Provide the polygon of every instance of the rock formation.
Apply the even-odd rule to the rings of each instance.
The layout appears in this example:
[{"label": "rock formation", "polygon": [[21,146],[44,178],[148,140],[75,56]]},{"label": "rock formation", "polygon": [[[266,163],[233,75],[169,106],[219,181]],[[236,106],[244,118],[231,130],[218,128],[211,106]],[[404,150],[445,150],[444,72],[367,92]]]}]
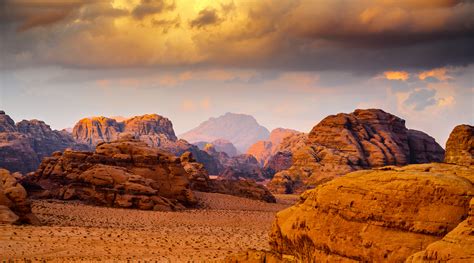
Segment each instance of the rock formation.
[{"label": "rock formation", "polygon": [[474,165],[474,127],[469,125],[459,125],[454,128],[450,135],[446,144],[445,162],[450,163],[462,165]]},{"label": "rock formation", "polygon": [[241,152],[245,153],[249,146],[258,141],[268,139],[269,135],[269,131],[264,127],[258,124],[253,116],[242,114],[226,113],[226,114],[216,118],[212,118],[202,123],[197,127],[179,136],[181,138],[193,143],[202,141],[209,142],[219,139],[224,139],[229,141]]},{"label": "rock formation", "polygon": [[278,172],[288,169],[292,166],[293,162],[293,154],[302,148],[306,146],[307,134],[303,133],[297,133],[286,137],[282,140],[274,150],[272,154],[264,164],[264,170],[267,177],[271,178]]},{"label": "rock formation", "polygon": [[115,207],[163,210],[173,210],[194,205],[196,200],[189,186],[188,175],[180,162],[179,158],[158,149],[149,147],[146,143],[126,136],[119,140],[107,143],[99,143],[94,152],[80,152],[67,150],[63,153],[57,152],[51,157],[45,158],[36,172],[24,179],[23,183],[35,198],[45,196],[64,200],[77,199],[95,204]]},{"label": "rock formation", "polygon": [[226,153],[229,157],[233,157],[239,154],[238,151],[233,144],[229,141],[223,139],[219,139],[211,142],[197,142],[193,144],[199,147],[199,149],[204,150],[208,144],[212,145],[216,151]]},{"label": "rock formation", "polygon": [[74,139],[66,132],[53,130],[46,124],[43,121],[33,120],[28,121],[24,120],[15,124],[11,118],[2,111],[0,111],[0,167],[5,168],[13,172],[18,171],[24,173],[34,171],[38,166],[43,158],[48,156],[57,151],[62,151],[68,148],[83,150],[89,149],[87,145],[76,143]]},{"label": "rock formation", "polygon": [[21,175],[17,173],[12,175],[8,170],[0,169],[0,224],[18,224],[23,223],[38,224],[39,220],[34,215],[31,210],[30,202],[27,198],[27,193],[23,186],[17,182],[17,177],[21,177]]},{"label": "rock formation", "polygon": [[267,163],[271,156],[275,154],[281,142],[287,137],[294,135],[300,134],[300,132],[290,129],[278,128],[271,131],[270,136],[268,141],[259,141],[252,145],[247,149],[247,154],[253,155],[259,162],[263,167]]},{"label": "rock formation", "polygon": [[466,251],[472,261],[472,237],[467,237],[472,231],[472,225],[468,225],[472,217],[467,219],[470,201],[474,194],[474,171],[473,167],[434,163],[399,167],[391,166],[378,169],[353,172],[304,193],[299,203],[292,207],[278,213],[271,234],[271,246],[274,253],[292,256],[303,262],[323,261],[401,262],[416,252],[424,250],[421,255],[417,254],[415,258],[442,260],[447,259],[466,259]]},{"label": "rock formation", "polygon": [[328,116],[315,126],[309,134],[306,145],[293,153],[293,165],[288,169],[276,174],[270,185],[273,191],[286,192],[302,191],[352,171],[388,165],[403,165],[422,162],[441,162],[444,157],[444,150],[436,143],[434,139],[419,131],[409,130],[405,127],[405,121],[395,116],[378,109],[370,109],[368,110],[357,110],[349,114],[340,114]]},{"label": "rock formation", "polygon": [[470,209],[468,218],[462,222],[455,228],[440,240],[428,245],[425,250],[418,252],[411,256],[406,261],[407,263],[416,262],[474,262],[474,256],[474,197],[470,202]]},{"label": "rock formation", "polygon": [[184,140],[178,140],[174,132],[172,124],[170,120],[157,114],[145,114],[147,115],[137,116],[127,119],[121,119],[121,121],[112,118],[102,117],[94,117],[81,119],[73,128],[72,136],[78,141],[90,145],[93,149],[99,142],[109,142],[119,139],[123,136],[131,135],[140,140],[146,142],[149,146],[158,148],[172,153],[176,156],[180,156],[187,151],[191,151],[197,160],[205,165],[206,169],[215,175],[220,172],[220,166],[218,162],[210,156],[193,145]]},{"label": "rock formation", "polygon": [[265,186],[257,184],[254,180],[248,179],[244,176],[237,176],[233,174],[226,176],[220,176],[216,179],[210,179],[208,174],[202,164],[196,162],[193,158],[191,152],[186,152],[181,157],[181,162],[187,173],[190,181],[191,188],[198,191],[219,193],[231,195],[269,202],[276,202],[275,198]]}]

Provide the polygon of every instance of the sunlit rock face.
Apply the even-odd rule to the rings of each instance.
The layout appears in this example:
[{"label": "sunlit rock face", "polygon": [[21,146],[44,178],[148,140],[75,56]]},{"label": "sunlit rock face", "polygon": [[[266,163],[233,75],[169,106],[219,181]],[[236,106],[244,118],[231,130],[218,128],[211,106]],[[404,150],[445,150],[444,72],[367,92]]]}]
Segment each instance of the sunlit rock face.
[{"label": "sunlit rock face", "polygon": [[67,150],[63,152],[57,152],[50,157],[44,159],[37,171],[33,174],[29,175],[22,181],[34,197],[43,197],[54,198],[63,200],[78,199],[89,203],[106,206],[129,208],[137,208],[145,210],[174,210],[184,206],[191,206],[195,204],[196,200],[190,186],[188,175],[181,163],[179,158],[171,154],[149,146],[145,143],[135,139],[131,136],[126,136],[116,141],[99,143],[94,152],[83,152]]},{"label": "sunlit rock face", "polygon": [[214,159],[196,146],[191,144],[184,140],[179,140],[174,133],[172,122],[168,119],[156,114],[145,114],[147,115],[137,116],[127,119],[120,118],[121,121],[111,118],[103,117],[94,117],[81,119],[73,128],[72,135],[77,141],[87,144],[93,149],[99,143],[104,142],[108,142],[120,139],[123,136],[131,135],[153,147],[165,150],[179,156],[187,151],[192,152],[196,159],[205,165],[206,169],[213,174],[219,173],[219,163]]},{"label": "sunlit rock face", "polygon": [[0,167],[5,168],[13,172],[18,171],[24,173],[34,171],[39,165],[42,159],[50,155],[56,151],[62,151],[68,148],[79,150],[86,150],[89,148],[87,144],[77,143],[69,133],[65,131],[52,130],[50,126],[39,120],[25,120],[15,123],[4,111],[0,111]]},{"label": "sunlit rock face", "polygon": [[[472,230],[472,220],[468,218],[469,212],[469,203],[474,194],[474,170],[470,167],[438,163],[409,165],[402,167],[391,166],[378,169],[353,172],[324,184],[303,194],[299,203],[278,213],[273,225],[271,236],[272,250],[278,254],[290,255],[303,262],[327,261],[401,262],[416,252],[426,249],[422,254],[434,259],[465,258],[473,258],[472,250],[465,250],[471,247],[469,234]],[[415,257],[420,259],[420,254]]]},{"label": "sunlit rock face", "polygon": [[457,125],[453,130],[450,135],[446,144],[446,149],[445,162],[450,163],[462,165],[474,165],[474,127],[469,125]]},{"label": "sunlit rock face", "polygon": [[243,114],[227,113],[226,114],[216,118],[212,118],[202,123],[197,127],[179,136],[179,137],[191,142],[198,142],[202,141],[209,142],[219,139],[224,139],[230,141],[237,149],[240,153],[245,153],[250,145],[260,140],[267,140],[269,137],[269,131],[264,127],[258,124],[258,123],[253,116]]},{"label": "sunlit rock face", "polygon": [[412,163],[441,162],[444,158],[444,151],[438,143],[431,137],[423,132],[407,129],[403,119],[378,109],[370,109],[366,110],[357,110],[349,114],[342,113],[335,115],[328,116],[313,128],[309,134],[304,146],[293,153],[293,165],[288,169],[280,172],[275,175],[270,186],[275,192],[300,192],[337,177],[356,170],[392,165],[404,165]]}]

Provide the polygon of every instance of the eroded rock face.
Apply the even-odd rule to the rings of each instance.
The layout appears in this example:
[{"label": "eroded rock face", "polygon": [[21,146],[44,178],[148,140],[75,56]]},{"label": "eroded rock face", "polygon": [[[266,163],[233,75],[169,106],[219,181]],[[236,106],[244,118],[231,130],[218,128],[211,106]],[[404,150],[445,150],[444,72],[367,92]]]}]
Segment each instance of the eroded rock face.
[{"label": "eroded rock face", "polygon": [[200,142],[192,143],[195,145],[199,147],[199,149],[204,150],[208,144],[212,145],[217,152],[222,152],[226,153],[230,158],[239,154],[237,149],[235,147],[230,141],[222,139],[218,139],[211,142]]},{"label": "eroded rock face", "polygon": [[291,255],[304,262],[314,261],[336,261],[401,262],[411,255],[427,248],[429,244],[440,240],[448,233],[453,231],[468,215],[469,203],[474,194],[473,177],[474,168],[445,164],[422,164],[402,167],[386,167],[378,169],[353,172],[324,184],[303,194],[299,203],[292,207],[278,213],[271,234],[271,245],[274,253]]},{"label": "eroded rock face", "polygon": [[179,156],[188,151],[192,152],[196,159],[200,162],[204,164],[207,170],[214,174],[218,173],[220,169],[218,161],[197,147],[184,140],[178,140],[174,132],[172,124],[170,120],[157,114],[145,114],[147,115],[137,116],[127,119],[121,118],[119,122],[116,119],[104,117],[97,117],[85,118],[81,120],[74,126],[72,134],[75,139],[89,145],[92,149],[99,143],[104,142],[108,142],[120,139],[121,137],[131,135],[153,147],[161,149],[174,154],[175,156]]},{"label": "eroded rock face", "polygon": [[279,128],[275,128],[277,129],[272,130],[269,137],[269,141],[259,141],[252,145],[248,148],[247,153],[253,155],[259,162],[264,167],[271,157],[278,151],[282,151],[284,149],[279,149],[280,145],[285,138],[291,136],[301,134],[301,133],[295,130],[289,129]]},{"label": "eroded rock face", "polygon": [[24,173],[34,171],[39,165],[42,159],[50,155],[56,151],[62,151],[68,148],[79,150],[85,150],[89,147],[84,144],[76,143],[70,134],[64,131],[59,131],[53,130],[46,124],[42,121],[34,120],[24,120],[15,124],[13,120],[1,110],[0,115],[0,166],[14,172],[18,171]]},{"label": "eroded rock face", "polygon": [[409,130],[405,127],[405,121],[393,115],[377,109],[357,110],[349,114],[340,114],[328,116],[312,129],[304,146],[293,152],[293,165],[288,169],[276,174],[270,186],[276,192],[299,192],[352,171],[388,165],[406,165],[411,163],[428,162],[441,162],[444,157],[444,150],[436,143],[434,139],[419,131]]},{"label": "eroded rock face", "polygon": [[453,130],[450,135],[446,144],[446,151],[445,162],[450,163],[462,165],[474,165],[474,127],[469,125],[457,125]]},{"label": "eroded rock face", "polygon": [[[196,200],[189,186],[188,174],[181,164],[179,158],[158,149],[149,147],[146,143],[127,136],[117,141],[98,144],[94,152],[79,152],[67,150],[63,153],[57,152],[51,157],[45,158],[36,172],[24,179],[24,184],[33,195],[37,197],[45,195],[60,199],[77,199],[100,205],[142,209],[169,210],[178,209],[183,206],[191,206],[195,204]],[[41,191],[34,189],[40,187]]]},{"label": "eroded rock face", "polygon": [[27,198],[27,193],[23,186],[17,182],[17,178],[22,176],[19,174],[11,174],[8,170],[0,169],[0,224],[19,224],[24,223],[35,224],[39,224],[39,220],[34,215],[31,210],[30,202]]},{"label": "eroded rock face", "polygon": [[269,202],[276,202],[275,198],[265,186],[257,184],[255,181],[235,176],[220,177],[217,179],[210,179],[208,173],[205,169],[202,164],[196,162],[193,158],[192,153],[186,152],[181,157],[181,162],[184,168],[187,172],[190,183],[192,189],[203,192],[210,192],[226,194]]},{"label": "eroded rock face", "polygon": [[224,171],[220,175],[220,177],[228,179],[238,179],[242,178],[247,179],[252,179],[258,181],[262,181],[265,179],[264,174],[257,160],[252,155],[248,154],[243,154],[228,159],[223,162],[224,167],[225,167]]}]

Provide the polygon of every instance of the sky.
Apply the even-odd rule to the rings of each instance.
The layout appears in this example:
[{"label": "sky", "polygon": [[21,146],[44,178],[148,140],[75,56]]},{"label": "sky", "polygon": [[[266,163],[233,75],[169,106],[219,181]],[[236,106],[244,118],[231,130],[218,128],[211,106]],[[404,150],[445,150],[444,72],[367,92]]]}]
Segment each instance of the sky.
[{"label": "sky", "polygon": [[250,114],[268,129],[283,127],[307,132],[327,115],[352,111],[358,108],[379,108],[405,119],[407,127],[424,131],[434,137],[443,147],[450,131],[459,123],[474,123],[474,1],[460,0],[260,0],[212,0],[206,1],[174,0],[2,0],[0,6],[0,107],[16,121],[24,119],[41,119],[56,129],[71,127],[81,118],[91,116],[132,116],[155,112],[172,120],[176,133],[180,134],[195,127],[204,120],[230,112]]}]

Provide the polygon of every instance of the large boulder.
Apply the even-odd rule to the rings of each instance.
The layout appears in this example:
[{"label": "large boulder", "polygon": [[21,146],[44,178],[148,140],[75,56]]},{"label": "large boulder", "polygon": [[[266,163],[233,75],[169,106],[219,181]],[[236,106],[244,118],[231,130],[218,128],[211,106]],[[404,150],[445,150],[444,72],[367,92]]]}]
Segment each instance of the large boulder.
[{"label": "large boulder", "polygon": [[27,193],[23,186],[17,181],[17,177],[22,176],[19,174],[11,174],[8,170],[0,169],[0,224],[17,224],[24,223],[37,224],[40,222],[32,212],[30,203],[27,197]]},{"label": "large boulder", "polygon": [[39,168],[34,174],[28,176],[23,180],[24,184],[35,197],[46,196],[61,199],[77,199],[101,205],[147,209],[173,209],[196,204],[196,200],[189,184],[188,175],[181,163],[179,158],[158,149],[149,147],[146,143],[125,136],[119,140],[107,143],[99,143],[94,152],[80,152],[67,150],[63,153],[59,152],[48,158],[44,159]]},{"label": "large boulder", "polygon": [[269,187],[275,192],[300,192],[352,171],[390,165],[405,165],[413,163],[440,162],[444,159],[444,151],[433,138],[419,131],[409,130],[405,127],[405,121],[398,117],[378,109],[369,109],[367,110],[357,110],[349,114],[342,113],[335,115],[328,116],[315,126],[309,134],[305,145],[293,153],[293,163],[290,168],[276,174]]},{"label": "large boulder", "polygon": [[[426,249],[436,249],[430,245],[446,236],[447,240],[455,240],[445,235],[454,230],[468,215],[470,201],[474,194],[474,169],[470,167],[445,164],[423,164],[401,167],[390,166],[378,169],[353,172],[319,186],[304,193],[299,203],[278,213],[271,234],[271,245],[273,252],[294,257],[303,262],[318,261],[327,262],[331,261],[400,262],[417,252]],[[447,258],[440,254],[440,259]]]},{"label": "large boulder", "polygon": [[0,168],[4,168],[14,172],[18,171],[24,173],[34,171],[38,166],[43,158],[48,156],[57,151],[62,151],[68,148],[80,150],[84,150],[88,149],[88,145],[77,143],[70,134],[64,131],[59,131],[53,130],[46,124],[42,121],[36,120],[24,120],[16,124],[4,111],[0,111]]},{"label": "large boulder", "polygon": [[462,165],[474,165],[474,127],[469,125],[457,125],[453,130],[450,135],[446,144],[446,149],[445,162],[450,163]]}]

